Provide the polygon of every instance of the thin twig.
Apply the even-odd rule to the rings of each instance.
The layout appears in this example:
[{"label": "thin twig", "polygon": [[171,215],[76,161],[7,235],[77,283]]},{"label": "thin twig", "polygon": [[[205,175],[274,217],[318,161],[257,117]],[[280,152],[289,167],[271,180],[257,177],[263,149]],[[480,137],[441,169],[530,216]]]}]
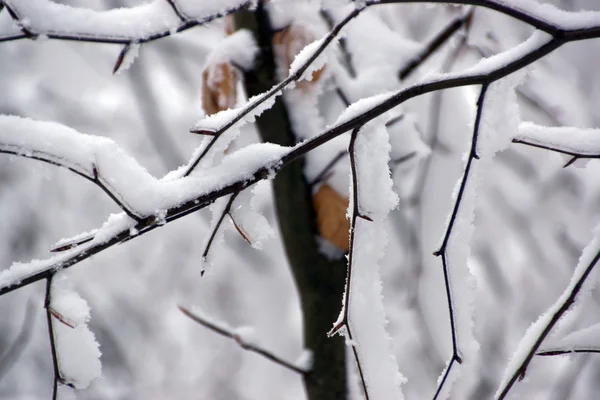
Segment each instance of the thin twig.
[{"label": "thin twig", "polygon": [[589,154],[579,153],[575,151],[571,151],[558,148],[547,145],[544,145],[533,142],[530,142],[525,139],[517,138],[513,138],[512,142],[551,151],[563,154],[572,156],[572,158],[562,167],[565,168],[571,165],[579,159],[596,159],[600,158],[600,154]]},{"label": "thin twig", "polygon": [[[224,219],[229,213],[232,205],[234,201],[240,192],[235,192],[237,193],[232,194],[229,199],[220,215],[218,220],[215,226],[212,231],[208,241],[203,251],[202,256],[203,259],[206,259],[216,236]],[[203,275],[205,271],[203,269],[200,274]]]},{"label": "thin twig", "polygon": [[182,306],[177,307],[188,317],[199,324],[222,336],[232,339],[242,348],[249,351],[254,352],[277,364],[278,364],[301,375],[304,375],[310,372],[291,363],[281,358],[266,350],[244,341],[242,337],[230,331],[216,325],[196,314]]},{"label": "thin twig", "polygon": [[187,22],[188,18],[185,16],[183,14],[177,5],[175,1],[176,0],[166,0],[167,2],[173,10],[174,12],[180,20],[182,22]]},{"label": "thin twig", "polygon": [[[342,37],[339,40],[339,45],[343,58],[343,63],[347,70],[348,74],[351,78],[355,78],[357,74],[352,62],[352,57],[347,47],[346,39]],[[320,14],[326,22],[330,30],[334,28],[335,24],[333,18],[327,10],[321,10]]]},{"label": "thin twig", "polygon": [[600,353],[600,349],[594,348],[580,348],[576,349],[559,349],[539,351],[534,355],[538,356],[551,356],[564,355],[576,353]]},{"label": "thin twig", "polygon": [[419,66],[423,63],[457,32],[464,26],[468,24],[472,18],[474,10],[472,7],[467,13],[456,18],[430,40],[422,51],[401,69],[398,76],[400,80],[404,80]]},{"label": "thin twig", "polygon": [[18,14],[12,7],[7,4],[3,2],[2,5],[6,9],[10,16],[26,38],[33,39],[37,38],[38,34],[34,33],[30,29],[26,27],[21,18]]},{"label": "thin twig", "polygon": [[55,273],[51,273],[46,280],[45,308],[46,310],[47,324],[52,358],[54,375],[53,382],[53,391],[52,400],[57,400],[58,385],[65,382],[61,376],[58,359],[53,324],[51,309],[51,297],[52,281]]},{"label": "thin twig", "polygon": [[470,150],[456,200],[452,212],[451,217],[445,232],[442,244],[433,255],[441,256],[445,287],[450,322],[452,346],[452,355],[447,369],[434,397],[435,400],[440,393],[455,361],[459,364],[462,364],[462,360],[459,347],[458,348],[454,305],[452,295],[447,257],[447,248],[461,204],[463,199],[473,160],[478,159],[477,150],[477,144],[480,124],[485,96],[488,87],[485,83],[481,88],[480,94],[477,103],[477,111],[474,125]]}]

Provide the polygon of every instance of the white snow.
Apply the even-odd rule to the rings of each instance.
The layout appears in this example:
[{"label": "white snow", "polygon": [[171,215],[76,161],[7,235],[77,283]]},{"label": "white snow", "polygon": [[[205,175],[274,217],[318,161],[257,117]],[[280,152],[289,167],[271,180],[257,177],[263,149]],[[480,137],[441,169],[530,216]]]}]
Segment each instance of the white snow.
[{"label": "white snow", "polygon": [[531,122],[522,122],[518,128],[518,134],[514,136],[514,139],[563,151],[588,156],[595,156],[600,155],[600,129],[587,129],[572,127],[548,127],[537,125]]},{"label": "white snow", "polygon": [[[600,225],[594,231],[594,237],[584,249],[569,283],[563,292],[551,307],[536,320],[527,330],[508,363],[504,373],[503,378],[496,393],[496,397],[506,385],[510,379],[516,372],[525,359],[537,340],[545,329],[550,323],[553,317],[565,303],[579,282],[584,276],[588,267],[592,262],[600,250]],[[598,279],[598,270],[597,265],[588,276],[584,285],[583,291],[589,291]]]},{"label": "white snow", "polygon": [[314,361],[314,353],[309,349],[303,349],[302,353],[300,355],[294,364],[299,368],[305,371],[310,371],[312,368]]},{"label": "white snow", "polygon": [[0,151],[8,151],[23,155],[37,157],[65,166],[93,179],[95,166],[99,181],[105,186],[124,204],[131,210],[140,215],[156,215],[159,210],[165,210],[198,197],[202,194],[222,188],[233,182],[251,178],[256,171],[264,166],[275,167],[280,158],[290,149],[269,143],[251,145],[224,157],[220,164],[189,177],[176,179],[172,174],[164,179],[156,179],[111,140],[105,138],[82,134],[70,128],[51,122],[42,122],[10,116],[0,116]]},{"label": "white snow", "polygon": [[[140,39],[157,33],[171,31],[178,28],[182,23],[166,0],[155,0],[128,8],[121,8],[105,11],[99,11],[83,8],[73,7],[46,0],[5,1],[22,19],[27,21],[27,27],[34,33],[49,35],[58,34],[69,34],[84,38],[131,39]],[[189,0],[177,0],[177,4],[188,18],[198,20],[237,7],[248,2],[244,0],[221,0],[217,2],[200,2]],[[15,33],[12,27],[8,32],[0,33],[1,38]]]},{"label": "white snow", "polygon": [[253,66],[258,50],[256,43],[252,34],[248,29],[241,29],[226,37],[222,40],[206,58],[205,65],[210,65],[225,62],[230,62],[245,70],[250,70]]},{"label": "white snow", "polygon": [[[318,52],[320,47],[324,45],[324,38],[316,40],[304,47],[295,57],[290,66],[289,75],[293,75],[296,73],[307,64],[312,56]],[[328,51],[322,51],[313,61],[303,73],[300,77],[300,80],[306,80],[311,81],[314,73],[322,68],[326,65],[328,58]],[[330,48],[337,43],[337,39],[335,39],[328,43],[326,48]]]},{"label": "white snow", "polygon": [[[348,298],[349,324],[352,335],[352,344],[356,347],[370,397],[376,399],[403,399],[400,386],[404,379],[400,373],[392,351],[391,339],[386,330],[387,321],[382,300],[382,286],[379,270],[379,262],[385,252],[387,240],[383,223],[387,215],[398,203],[397,195],[393,191],[388,162],[390,149],[387,132],[384,125],[374,122],[366,125],[356,138],[355,150],[358,188],[358,207],[361,214],[370,217],[372,222],[357,217],[351,256],[352,273],[347,294]],[[353,195],[347,212],[351,215],[353,211]],[[351,193],[354,189],[350,179]],[[351,339],[344,330],[347,339]]]},{"label": "white snow", "polygon": [[252,191],[246,190],[239,194],[232,205],[230,212],[232,218],[237,226],[244,234],[254,249],[262,249],[264,243],[275,236],[275,231],[269,224],[267,220],[263,215],[259,213],[256,205],[255,196],[256,186]]},{"label": "white snow", "polygon": [[592,349],[596,350],[600,350],[600,324],[596,324],[571,333],[560,339],[556,340],[549,339],[547,344],[541,346],[539,351],[563,351],[586,350]]},{"label": "white snow", "polygon": [[[90,309],[86,301],[77,294],[63,272],[55,275],[51,288],[51,300],[50,307],[53,312],[52,325],[54,329],[54,333],[59,369],[62,377],[69,383],[73,384],[77,390],[87,388],[92,381],[101,375],[100,351],[94,335],[88,328],[87,323],[90,317]],[[58,313],[58,317],[53,314]]]},{"label": "white snow", "polygon": [[126,45],[122,51],[124,52],[122,61],[118,67],[115,71],[115,74],[119,74],[129,69],[139,55],[140,47],[140,43],[133,43]]}]

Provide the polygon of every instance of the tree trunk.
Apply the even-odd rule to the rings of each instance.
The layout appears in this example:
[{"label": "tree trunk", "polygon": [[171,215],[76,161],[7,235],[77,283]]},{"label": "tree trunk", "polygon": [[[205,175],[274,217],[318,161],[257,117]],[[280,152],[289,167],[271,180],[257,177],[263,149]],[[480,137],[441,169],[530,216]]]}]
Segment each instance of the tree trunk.
[{"label": "tree trunk", "polygon": [[[304,379],[309,400],[345,399],[347,394],[344,340],[340,337],[327,338],[327,334],[338,315],[341,306],[346,270],[345,259],[330,261],[319,252],[316,238],[318,234],[310,187],[306,182],[303,172],[304,160],[299,160],[282,169],[274,179],[273,184],[276,210],[287,257],[300,295],[304,322],[304,344],[314,355],[314,364],[311,372]],[[252,31],[260,48],[260,58],[254,71],[245,71],[245,86],[248,96],[256,95],[269,89],[276,83],[275,64],[272,45],[272,31],[266,11],[260,3],[254,12],[244,10],[235,14],[236,29],[248,29]],[[263,141],[289,146],[294,145],[296,141],[283,100],[279,97],[273,107],[262,114],[257,120],[257,126]]]}]

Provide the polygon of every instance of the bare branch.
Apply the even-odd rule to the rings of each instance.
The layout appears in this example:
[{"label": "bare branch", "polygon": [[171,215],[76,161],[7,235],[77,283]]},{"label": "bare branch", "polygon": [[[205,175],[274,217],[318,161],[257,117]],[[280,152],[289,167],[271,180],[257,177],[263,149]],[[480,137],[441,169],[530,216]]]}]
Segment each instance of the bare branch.
[{"label": "bare branch", "polygon": [[600,353],[600,349],[594,348],[578,348],[576,349],[557,349],[540,351],[535,354],[537,356],[551,356],[564,355],[578,353]]},{"label": "bare branch", "polygon": [[51,308],[51,297],[52,281],[55,273],[50,273],[46,279],[46,288],[45,301],[44,305],[46,310],[48,333],[50,343],[53,366],[54,373],[53,386],[53,392],[52,399],[57,400],[58,388],[58,384],[65,384],[65,382],[61,375],[58,359],[53,324]]},{"label": "bare branch", "polygon": [[474,8],[472,8],[466,13],[456,18],[451,22],[442,30],[433,37],[426,45],[422,52],[415,57],[400,70],[399,75],[399,79],[402,80],[406,79],[413,71],[430,57],[434,53],[458,31],[464,26],[469,24],[473,16]]},{"label": "bare branch", "polygon": [[242,348],[249,351],[254,352],[277,364],[278,364],[301,375],[304,375],[311,372],[286,361],[270,352],[244,340],[244,338],[234,332],[217,325],[203,318],[199,315],[192,312],[183,306],[177,307],[188,317],[199,324],[222,336],[232,339]]},{"label": "bare branch", "polygon": [[452,345],[452,354],[443,378],[439,385],[434,398],[435,399],[439,396],[454,363],[462,364],[462,360],[458,346],[454,312],[454,307],[450,283],[449,270],[447,258],[447,245],[452,234],[457,215],[463,199],[473,160],[478,159],[477,150],[477,143],[481,118],[485,96],[488,86],[482,85],[480,94],[477,103],[477,110],[472,137],[471,146],[456,200],[452,211],[450,220],[446,229],[441,247],[433,254],[437,256],[441,256],[449,315]]},{"label": "bare branch", "polygon": [[[215,225],[203,251],[202,258],[206,260],[207,257],[213,242],[220,228],[225,216],[229,214],[231,207],[234,201],[240,192],[235,192],[237,193],[232,194],[229,199],[221,213],[221,214]],[[205,272],[204,269],[201,271],[201,275],[204,275]]]},{"label": "bare branch", "polygon": [[182,22],[186,22],[188,19],[181,11],[177,5],[176,2],[176,0],[166,0],[169,5],[170,5],[174,12],[181,21]]}]

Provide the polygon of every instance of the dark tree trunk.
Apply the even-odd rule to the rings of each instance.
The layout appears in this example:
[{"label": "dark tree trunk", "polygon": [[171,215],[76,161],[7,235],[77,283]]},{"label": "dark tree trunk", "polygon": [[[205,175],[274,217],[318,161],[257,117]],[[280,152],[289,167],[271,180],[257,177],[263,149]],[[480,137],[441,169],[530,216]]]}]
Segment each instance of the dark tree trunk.
[{"label": "dark tree trunk", "polygon": [[[339,313],[344,288],[346,265],[344,259],[330,261],[319,252],[316,240],[318,234],[310,187],[306,182],[303,172],[303,160],[299,160],[282,169],[273,181],[275,203],[280,229],[288,260],[292,270],[301,300],[304,323],[304,345],[314,353],[313,371],[304,378],[309,400],[345,399],[347,394],[345,359],[345,344],[341,337],[328,338],[326,334],[331,328]],[[235,20],[237,29],[245,28],[252,31],[260,47],[260,59],[254,71],[245,71],[245,87],[248,95],[252,96],[264,92],[276,84],[275,65],[272,46],[272,32],[266,11],[260,4],[254,12],[242,11],[236,13]],[[257,121],[257,126],[263,141],[289,146],[295,144],[296,140],[290,124],[286,107],[280,96],[274,106],[259,117]]]}]

